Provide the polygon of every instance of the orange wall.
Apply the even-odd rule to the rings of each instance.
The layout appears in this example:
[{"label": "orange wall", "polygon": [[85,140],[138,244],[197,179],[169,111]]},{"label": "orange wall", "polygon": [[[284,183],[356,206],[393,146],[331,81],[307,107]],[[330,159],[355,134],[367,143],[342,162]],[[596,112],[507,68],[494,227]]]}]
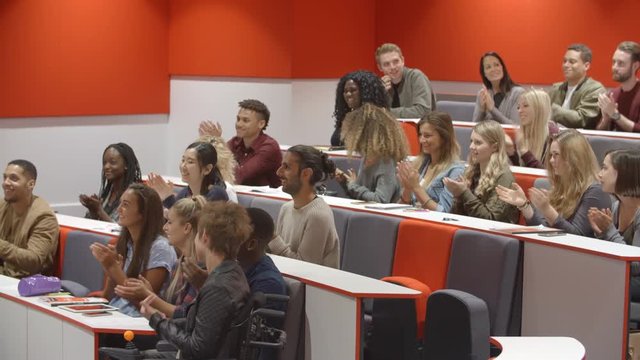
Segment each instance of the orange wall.
[{"label": "orange wall", "polygon": [[617,44],[623,40],[640,41],[638,22],[640,11],[640,2],[636,0],[568,0],[564,1],[550,0],[455,0],[399,0],[392,2],[376,0],[376,42],[396,42],[404,51],[407,65],[421,68],[431,79],[455,81],[479,81],[479,59],[482,53],[491,50],[499,52],[507,64],[510,73],[517,82],[543,84],[562,80],[561,61],[567,45],[574,42],[584,42],[593,49],[594,57],[590,74],[607,85],[614,86],[610,73],[611,56]]},{"label": "orange wall", "polygon": [[373,0],[357,0],[345,2],[340,0],[326,0],[321,3],[302,0],[276,0],[270,1],[248,0],[172,0],[169,36],[169,70],[172,75],[187,75],[278,78],[335,78],[357,68],[372,68],[375,45],[375,17]]},{"label": "orange wall", "polygon": [[293,7],[293,78],[338,78],[348,72],[358,69],[374,70],[375,32],[375,9],[373,0],[327,0],[320,2],[301,0],[294,0]]},{"label": "orange wall", "polygon": [[0,8],[0,117],[156,113],[167,113],[169,105],[169,79],[167,71],[167,58],[168,0],[1,0]]},{"label": "orange wall", "polygon": [[638,0],[569,0],[565,1],[537,0],[457,0],[400,0],[393,2],[378,0],[327,0],[322,3],[296,0],[0,0],[0,117],[159,113],[169,113],[169,76],[176,75],[264,78],[335,78],[358,68],[374,70],[373,52],[379,43],[391,41],[403,47],[408,66],[422,68],[432,80],[479,82],[478,59],[483,52],[494,49],[503,55],[513,78],[518,82],[544,84],[561,80],[561,59],[567,44],[585,41],[595,53],[591,75],[610,86],[610,57],[617,43],[624,39],[640,40],[636,19],[640,6]]},{"label": "orange wall", "polygon": [[291,78],[291,59],[292,7],[291,0],[262,1],[258,0],[171,0],[169,36],[169,72],[173,75],[190,75]]}]

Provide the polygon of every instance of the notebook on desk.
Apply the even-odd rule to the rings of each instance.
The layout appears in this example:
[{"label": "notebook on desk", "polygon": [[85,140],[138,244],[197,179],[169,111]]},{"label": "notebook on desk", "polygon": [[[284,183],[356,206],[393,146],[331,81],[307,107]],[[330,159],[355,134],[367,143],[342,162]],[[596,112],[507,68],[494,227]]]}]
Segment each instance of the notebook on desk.
[{"label": "notebook on desk", "polygon": [[553,234],[565,233],[563,230],[552,228],[540,226],[518,226],[520,227],[504,228],[492,228],[491,230],[502,232],[508,234],[536,234],[555,233]]},{"label": "notebook on desk", "polygon": [[375,203],[377,204],[371,204],[363,206],[368,209],[385,210],[405,209],[413,207],[411,206],[413,205],[405,204],[393,203],[383,204],[379,204]]},{"label": "notebook on desk", "polygon": [[84,297],[62,296],[45,296],[40,298],[43,302],[47,303],[52,306],[70,305],[83,304],[106,304],[109,302],[107,299],[99,297]]}]

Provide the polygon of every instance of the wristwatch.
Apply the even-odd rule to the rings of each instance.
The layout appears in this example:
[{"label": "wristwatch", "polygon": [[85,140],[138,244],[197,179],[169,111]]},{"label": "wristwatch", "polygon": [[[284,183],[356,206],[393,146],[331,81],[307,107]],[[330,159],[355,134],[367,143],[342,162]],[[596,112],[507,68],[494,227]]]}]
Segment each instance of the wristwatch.
[{"label": "wristwatch", "polygon": [[615,111],[610,117],[610,119],[614,121],[615,122],[616,122],[621,119],[621,114],[617,111]]}]

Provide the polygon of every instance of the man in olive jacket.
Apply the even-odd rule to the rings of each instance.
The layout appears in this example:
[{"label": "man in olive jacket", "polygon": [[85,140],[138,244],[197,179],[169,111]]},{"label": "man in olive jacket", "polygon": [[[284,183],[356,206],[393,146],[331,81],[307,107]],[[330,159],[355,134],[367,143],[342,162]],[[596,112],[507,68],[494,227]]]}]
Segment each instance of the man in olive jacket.
[{"label": "man in olive jacket", "polygon": [[566,82],[555,83],[548,92],[552,103],[552,119],[558,123],[570,128],[577,128],[594,129],[601,118],[601,112],[597,102],[599,94],[604,93],[605,89],[601,83],[587,76],[587,72],[590,67],[592,56],[591,50],[585,44],[573,44],[568,47],[563,60],[563,70]]}]

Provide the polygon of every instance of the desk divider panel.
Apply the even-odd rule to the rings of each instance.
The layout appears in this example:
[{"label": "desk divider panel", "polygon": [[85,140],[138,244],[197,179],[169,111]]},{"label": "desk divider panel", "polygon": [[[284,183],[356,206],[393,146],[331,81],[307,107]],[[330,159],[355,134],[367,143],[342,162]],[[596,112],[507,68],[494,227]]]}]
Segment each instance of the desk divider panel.
[{"label": "desk divider panel", "polygon": [[255,197],[251,204],[251,207],[259,208],[265,211],[272,217],[273,221],[277,224],[277,221],[280,209],[285,202],[285,200],[277,199],[262,197]]},{"label": "desk divider panel", "polygon": [[395,250],[398,227],[402,219],[388,216],[368,213],[353,213],[349,219],[345,240],[342,270],[377,279],[380,279],[391,274]]},{"label": "desk divider panel", "polygon": [[255,196],[239,193],[237,195],[238,199],[238,203],[244,207],[247,208],[252,206],[252,203],[255,197]]},{"label": "desk divider panel", "polygon": [[399,123],[404,133],[408,143],[409,147],[409,151],[410,155],[418,155],[421,151],[421,147],[419,141],[418,131],[417,124],[412,122],[401,121]]},{"label": "desk divider panel", "polygon": [[612,150],[629,149],[640,150],[640,141],[633,139],[612,138],[608,137],[602,136],[587,135],[586,137],[592,148],[600,165],[602,163],[607,152]]},{"label": "desk divider panel", "polygon": [[334,207],[332,207],[334,221],[340,244],[340,266],[342,269],[342,261],[344,253],[344,247],[346,240],[348,222],[351,215],[352,211],[345,209]]},{"label": "desk divider panel", "polygon": [[61,226],[59,229],[59,238],[57,252],[56,256],[54,258],[54,276],[60,278],[62,274],[65,249],[67,237],[69,232],[73,231],[73,229],[66,227]]},{"label": "desk divider panel", "polygon": [[452,240],[457,227],[446,224],[433,223],[417,220],[403,220],[399,225],[392,271],[392,276],[404,276],[413,278],[427,285],[433,291],[445,288]]}]

